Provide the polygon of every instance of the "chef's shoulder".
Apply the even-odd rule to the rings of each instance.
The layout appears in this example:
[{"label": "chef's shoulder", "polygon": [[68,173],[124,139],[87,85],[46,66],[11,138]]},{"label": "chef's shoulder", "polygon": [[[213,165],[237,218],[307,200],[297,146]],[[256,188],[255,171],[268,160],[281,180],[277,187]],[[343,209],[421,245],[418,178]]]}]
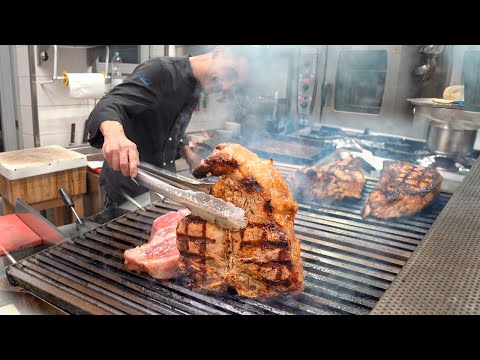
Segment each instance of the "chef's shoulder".
[{"label": "chef's shoulder", "polygon": [[154,87],[162,85],[167,85],[173,82],[175,74],[176,73],[175,68],[177,65],[175,61],[172,61],[172,59],[167,57],[156,57],[147,60],[135,68],[133,72],[130,77],[130,80],[138,82],[142,82],[145,86]]}]

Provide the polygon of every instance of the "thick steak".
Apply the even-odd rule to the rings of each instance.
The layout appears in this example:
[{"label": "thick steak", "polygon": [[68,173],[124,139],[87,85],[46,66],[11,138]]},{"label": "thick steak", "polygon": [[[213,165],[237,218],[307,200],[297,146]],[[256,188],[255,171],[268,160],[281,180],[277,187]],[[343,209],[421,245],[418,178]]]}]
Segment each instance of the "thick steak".
[{"label": "thick steak", "polygon": [[178,222],[191,212],[187,209],[182,209],[175,212],[168,213],[158,218],[153,222],[150,240],[148,243],[133,249],[126,250],[124,253],[125,264],[128,270],[142,272],[146,272],[156,279],[165,279],[174,278],[177,274],[179,253],[176,242],[176,229]]},{"label": "thick steak", "polygon": [[247,216],[248,224],[246,228],[240,231],[231,231],[193,216],[186,217],[179,224],[177,230],[177,242],[180,253],[179,266],[183,274],[191,280],[191,286],[198,291],[222,292],[233,289],[241,296],[253,298],[259,297],[267,298],[285,294],[297,294],[303,290],[303,271],[300,253],[300,242],[294,232],[294,221],[298,207],[282,176],[273,166],[273,160],[262,161],[257,155],[238,144],[220,144],[215,148],[214,152],[200,163],[193,171],[195,178],[210,175],[223,177],[212,187],[212,195],[230,202],[244,209]]},{"label": "thick steak", "polygon": [[365,179],[362,170],[362,165],[360,161],[352,156],[335,161],[326,165],[309,167],[298,170],[286,179],[296,199],[302,201],[313,201],[320,202],[345,199],[350,198],[361,199],[361,193],[365,183]]},{"label": "thick steak", "polygon": [[413,215],[429,206],[439,194],[443,178],[435,168],[418,166],[412,164],[404,161],[384,161],[384,165],[380,175],[380,183],[379,188],[372,191],[366,200],[363,210],[363,218],[370,216],[383,219],[394,218]]}]

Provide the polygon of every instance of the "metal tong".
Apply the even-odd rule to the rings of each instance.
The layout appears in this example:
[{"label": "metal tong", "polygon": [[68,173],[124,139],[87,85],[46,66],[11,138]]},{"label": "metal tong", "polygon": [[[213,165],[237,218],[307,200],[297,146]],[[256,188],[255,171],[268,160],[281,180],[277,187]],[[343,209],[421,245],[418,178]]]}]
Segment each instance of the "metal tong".
[{"label": "metal tong", "polygon": [[[145,163],[140,163],[137,169],[137,177],[132,179],[137,185],[141,185],[170,199],[186,206],[192,213],[210,222],[215,223],[225,228],[235,230],[239,230],[247,226],[247,222],[244,210],[230,203],[214,197],[207,193],[213,185],[212,183],[206,183],[175,174]],[[189,190],[193,188],[198,191]]]},{"label": "metal tong", "polygon": [[163,181],[178,188],[187,190],[200,191],[204,192],[209,193],[212,187],[216,181],[212,178],[208,181],[200,181],[196,179],[192,179],[169,171],[155,166],[151,164],[144,162],[140,162],[137,167],[137,169],[143,170],[154,175],[159,178]]}]

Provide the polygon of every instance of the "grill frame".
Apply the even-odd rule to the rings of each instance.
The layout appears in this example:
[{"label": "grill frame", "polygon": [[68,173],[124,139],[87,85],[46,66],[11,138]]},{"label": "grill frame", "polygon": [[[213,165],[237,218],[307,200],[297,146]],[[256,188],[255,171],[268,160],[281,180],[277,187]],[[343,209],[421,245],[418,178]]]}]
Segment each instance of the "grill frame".
[{"label": "grill frame", "polygon": [[[392,220],[361,219],[361,211],[365,198],[378,184],[378,180],[368,178],[362,193],[362,200],[350,200],[332,203],[324,206],[308,203],[298,203],[299,209],[295,222],[295,232],[301,242],[301,252],[304,269],[304,292],[297,296],[271,300],[266,302],[230,296],[207,295],[194,292],[182,284],[181,280],[157,281],[148,275],[129,272],[123,267],[123,250],[148,242],[152,220],[166,212],[179,209],[180,205],[169,201],[153,203],[137,211],[125,214],[93,230],[76,237],[67,242],[51,247],[9,266],[6,271],[9,281],[13,284],[21,286],[69,313],[76,314],[275,314],[351,314],[362,315],[370,313],[427,233],[451,197],[450,193],[441,193],[438,199],[427,209],[414,216]],[[277,165],[278,169],[285,175],[296,169]]]}]

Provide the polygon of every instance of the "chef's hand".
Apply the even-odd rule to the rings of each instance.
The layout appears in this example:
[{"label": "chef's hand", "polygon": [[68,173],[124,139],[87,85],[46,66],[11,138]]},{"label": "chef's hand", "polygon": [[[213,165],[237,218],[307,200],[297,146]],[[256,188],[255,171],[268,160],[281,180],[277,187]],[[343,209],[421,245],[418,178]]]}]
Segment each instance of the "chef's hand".
[{"label": "chef's hand", "polygon": [[192,169],[196,167],[200,162],[202,159],[201,157],[195,154],[189,146],[185,145],[182,149],[182,156],[190,167]]},{"label": "chef's hand", "polygon": [[139,156],[136,144],[129,140],[126,136],[122,125],[116,121],[103,121],[100,126],[100,130],[104,137],[104,142],[102,150],[105,159],[112,169],[116,171],[121,171],[124,176],[137,177],[137,167],[139,160]]}]

